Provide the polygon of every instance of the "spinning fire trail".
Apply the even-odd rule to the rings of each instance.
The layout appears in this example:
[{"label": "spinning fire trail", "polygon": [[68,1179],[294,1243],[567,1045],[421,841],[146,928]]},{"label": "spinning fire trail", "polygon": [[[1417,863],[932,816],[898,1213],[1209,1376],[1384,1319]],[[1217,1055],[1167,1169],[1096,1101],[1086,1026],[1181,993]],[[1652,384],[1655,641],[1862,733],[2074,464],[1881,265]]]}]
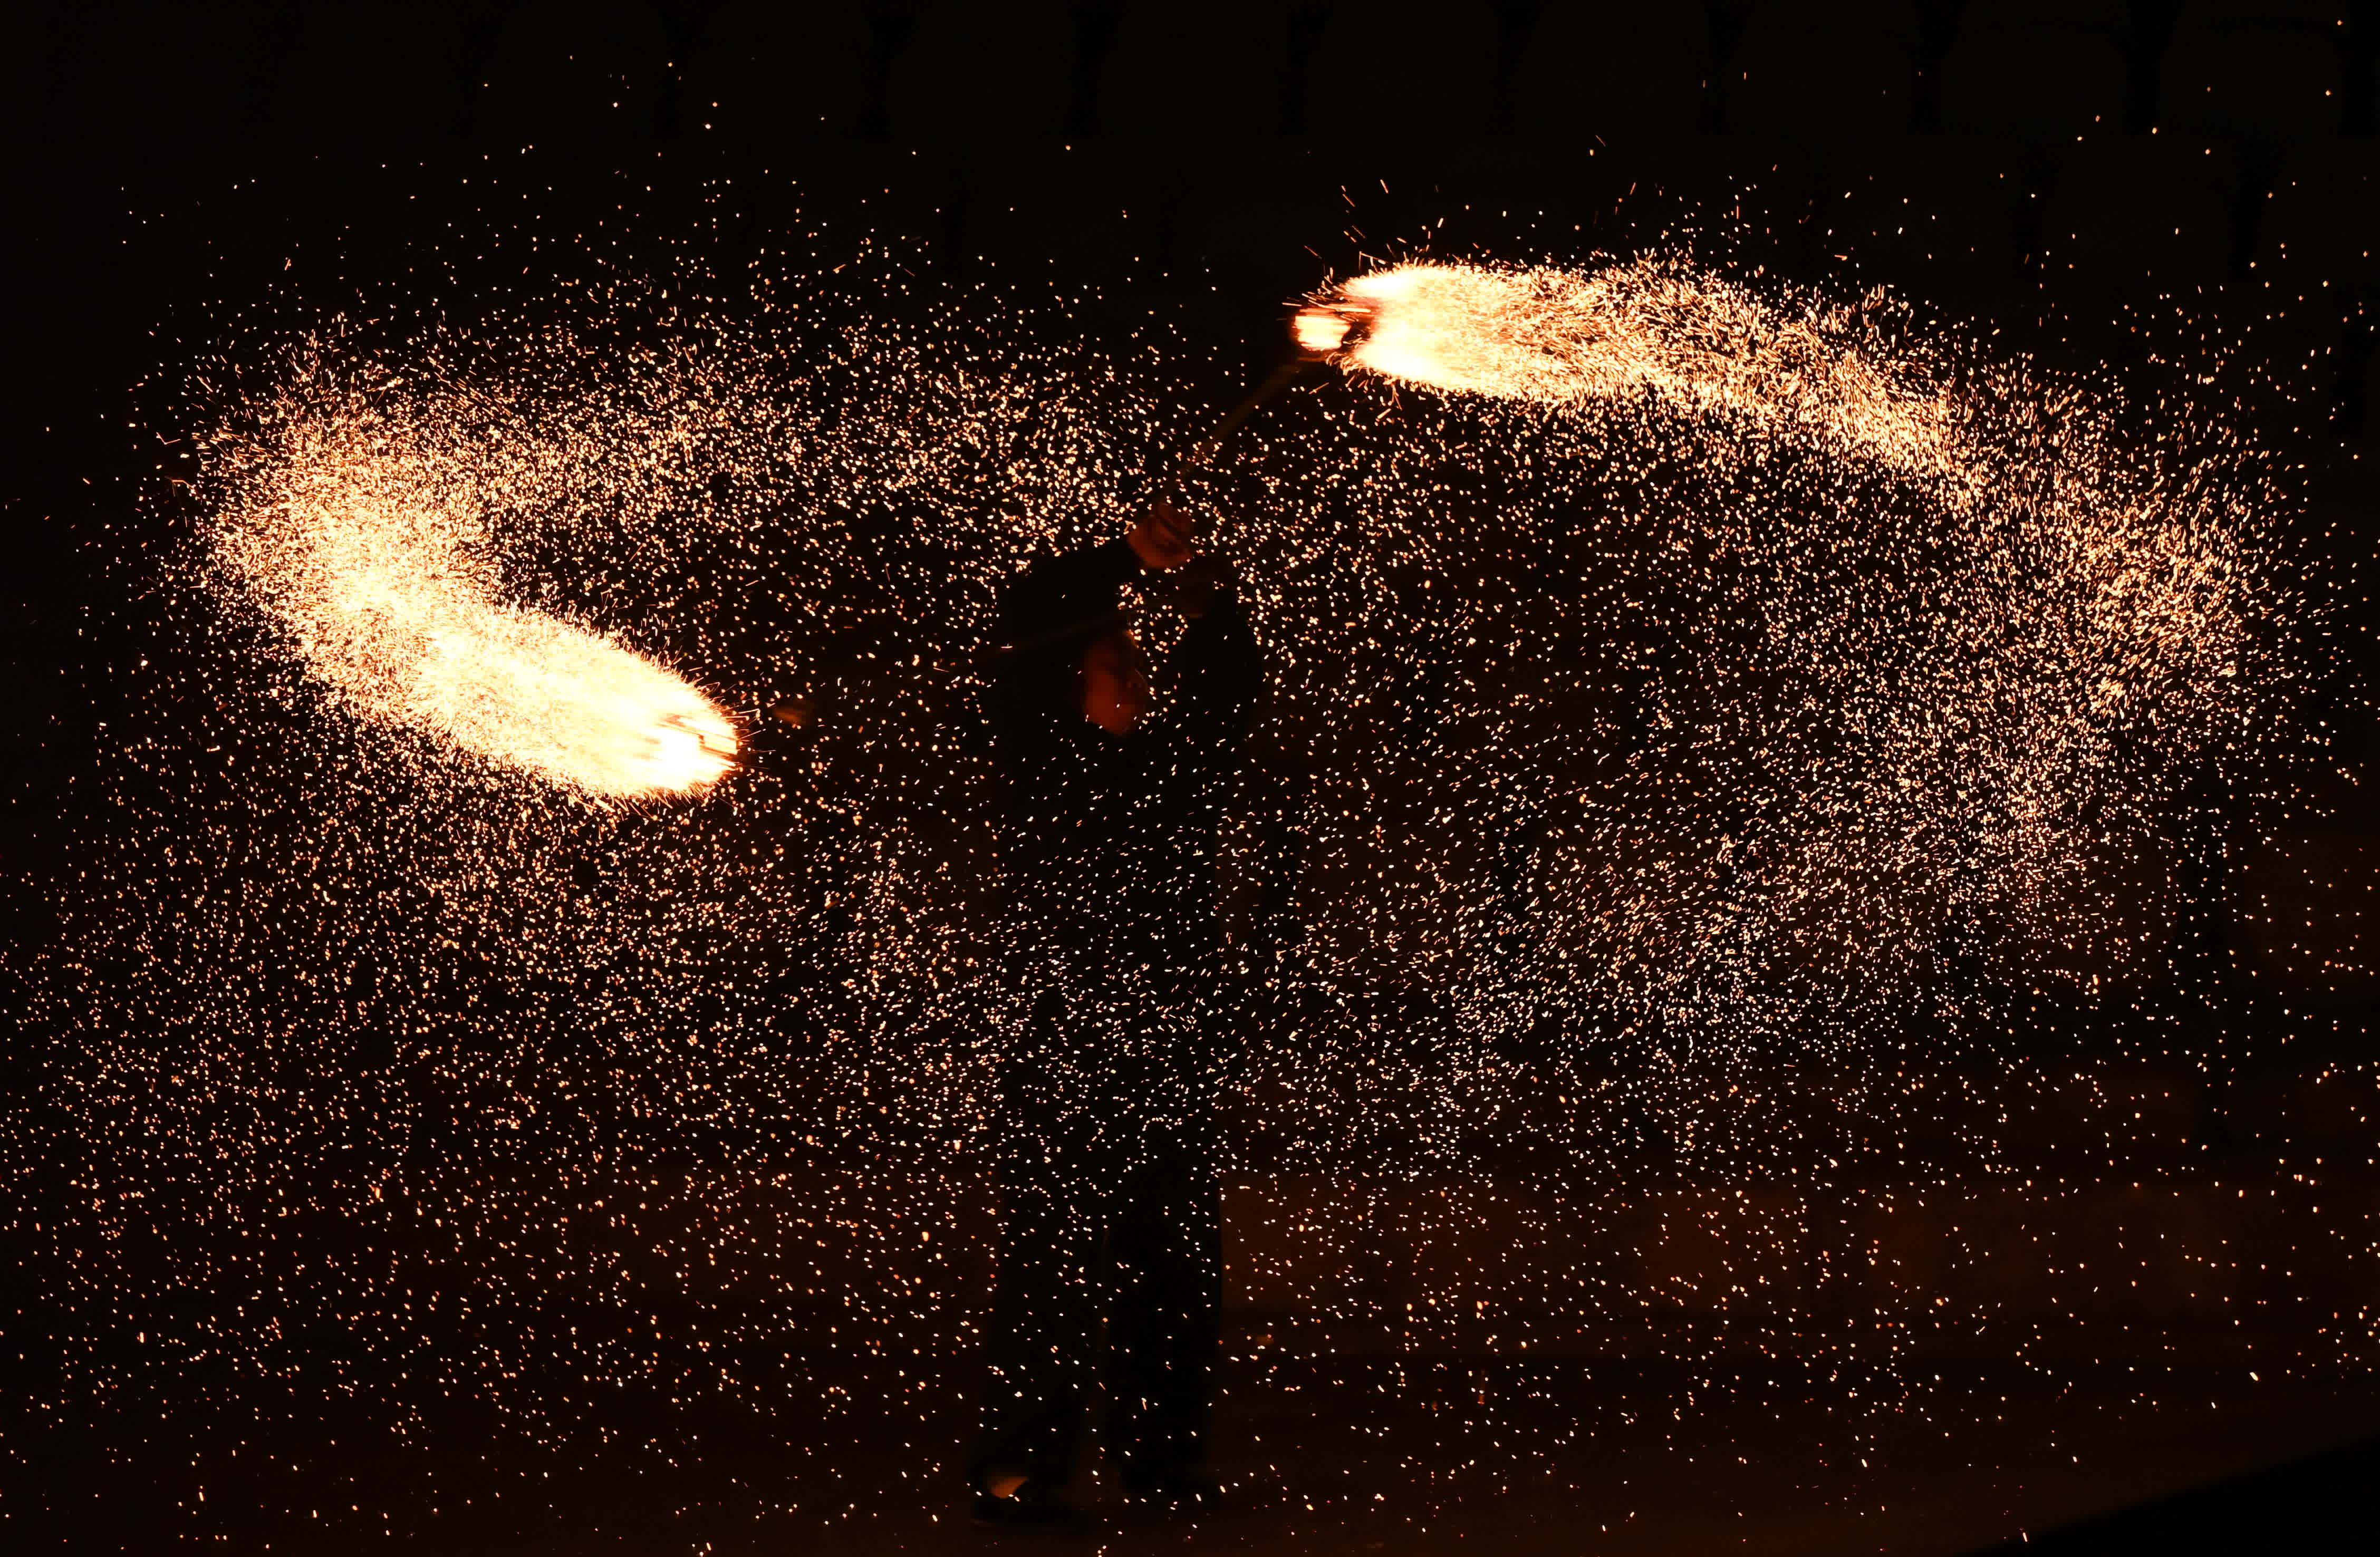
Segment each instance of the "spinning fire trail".
[{"label": "spinning fire trail", "polygon": [[1476,393],[1560,406],[1648,391],[1694,411],[1730,413],[1765,423],[1785,422],[1841,450],[1911,470],[1939,469],[1953,457],[1949,420],[1937,396],[1896,380],[1864,354],[1828,333],[1825,320],[1793,319],[1739,288],[1673,265],[1648,260],[1586,273],[1549,270],[1508,272],[1418,262],[1367,274],[1318,296],[1299,311],[1293,328],[1301,350],[1390,379],[1446,392]]},{"label": "spinning fire trail", "polygon": [[413,429],[357,405],[343,414],[275,417],[282,442],[252,453],[259,482],[246,490],[250,507],[225,517],[223,557],[233,572],[295,639],[311,673],[335,689],[355,714],[378,723],[420,729],[469,753],[597,800],[625,800],[700,792],[731,769],[738,745],[733,719],[670,670],[603,637],[537,611],[504,604],[487,561],[468,552],[464,537],[487,530],[491,509],[516,493],[458,489],[449,452],[422,446]]},{"label": "spinning fire trail", "polygon": [[[731,335],[660,356],[597,392],[560,385],[585,368],[565,339],[496,389],[376,393],[386,368],[320,362],[246,432],[210,442],[219,575],[350,713],[588,800],[710,794],[738,812],[765,793],[856,820],[873,834],[870,889],[779,874],[747,907],[806,919],[956,874],[935,830],[866,819],[929,814],[968,826],[975,769],[947,757],[994,588],[1027,551],[1147,499],[1141,448],[1188,449],[1158,486],[1220,513],[1259,608],[1297,624],[1281,665],[1278,763],[1314,775],[1308,801],[1249,814],[1242,845],[1302,855],[1300,953],[1341,988],[1419,978],[1462,1034],[1394,1060],[1374,1052],[1354,1088],[1391,1094],[1402,1067],[1501,1089],[1500,1037],[1546,1028],[1725,1067],[1809,1043],[1818,1011],[1834,1044],[1896,1026],[1945,937],[1985,926],[2032,978],[2106,979],[2136,942],[2091,889],[2091,851],[2145,842],[2198,766],[2253,747],[2295,670],[2257,646],[2252,624],[2291,608],[2255,549],[2254,489],[2214,465],[2142,456],[2082,397],[1979,356],[1909,344],[1888,313],[1776,295],[1658,258],[1584,272],[1412,263],[1353,279],[1297,311],[1296,357],[1202,437],[1183,438],[1163,396],[1085,398],[1074,362],[959,368],[928,337]],[[612,633],[686,645],[677,657],[807,729],[795,766],[740,779],[738,722],[686,679],[550,611],[508,602],[563,555],[611,568]],[[957,988],[963,895],[881,910],[867,987]],[[1692,1086],[1647,1098],[1699,1141],[1757,1141],[1747,1088],[1723,1107]],[[1220,460],[1225,435],[1328,362],[1346,388],[1299,397]],[[914,688],[843,720],[815,721],[825,682]],[[1316,549],[1323,514],[1357,514],[1353,544]],[[755,612],[803,626],[767,649],[747,640]],[[1433,644],[1427,684],[1398,666],[1404,645]],[[842,644],[883,637],[895,637],[836,672]],[[960,686],[929,686],[929,662],[961,666]],[[610,552],[573,539],[599,513]]]}]

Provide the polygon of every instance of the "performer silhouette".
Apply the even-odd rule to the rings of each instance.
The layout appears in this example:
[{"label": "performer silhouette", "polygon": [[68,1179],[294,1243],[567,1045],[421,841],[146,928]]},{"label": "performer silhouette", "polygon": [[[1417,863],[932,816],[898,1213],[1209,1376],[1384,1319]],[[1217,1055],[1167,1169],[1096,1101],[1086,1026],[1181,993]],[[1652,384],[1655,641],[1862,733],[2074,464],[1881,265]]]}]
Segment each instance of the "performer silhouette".
[{"label": "performer silhouette", "polygon": [[[1012,581],[1001,605],[1003,639],[1015,646],[995,676],[988,711],[997,766],[1009,1000],[1000,1036],[995,1169],[1000,1213],[997,1273],[987,1334],[982,1439],[969,1468],[978,1518],[1000,1525],[1065,1525],[1080,1518],[1061,1494],[1075,1466],[1094,1374],[1105,1376],[1104,1449],[1128,1496],[1180,1511],[1214,1495],[1202,1472],[1222,1292],[1219,1194],[1209,1153],[1211,1099],[1220,1044],[1220,935],[1212,854],[1220,796],[1236,766],[1259,674],[1257,646],[1225,564],[1192,554],[1186,516],[1160,503],[1122,539],[1039,561]],[[1145,657],[1116,608],[1123,585],[1160,573],[1191,622],[1172,658],[1174,688],[1167,706],[1155,706]]]}]

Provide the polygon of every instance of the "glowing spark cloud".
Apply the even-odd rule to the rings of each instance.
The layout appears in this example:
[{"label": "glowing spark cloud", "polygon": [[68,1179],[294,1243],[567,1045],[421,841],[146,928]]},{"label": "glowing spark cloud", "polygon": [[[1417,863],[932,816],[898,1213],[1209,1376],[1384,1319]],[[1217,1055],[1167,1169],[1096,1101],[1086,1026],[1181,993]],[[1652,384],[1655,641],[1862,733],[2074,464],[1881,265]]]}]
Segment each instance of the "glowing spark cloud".
[{"label": "glowing spark cloud", "polygon": [[[1400,1349],[1518,1322],[1592,1352],[1810,1356],[1905,1428],[1907,1338],[1988,1288],[1943,1286],[2039,1248],[1971,1232],[2037,1201],[2076,1136],[2130,1182],[2163,1169],[2129,1070],[2095,1075],[2065,1129],[2009,1129],[2063,1085],[2077,1023],[2157,1013],[2188,791],[2290,750],[2294,596],[2258,539],[2270,492],[2161,405],[2143,440],[2110,386],[2043,373],[1900,315],[1670,260],[1558,273],[1432,264],[1358,279],[1305,311],[1300,344],[1348,369],[1343,392],[1291,398],[1184,490],[1221,515],[1274,666],[1262,761],[1222,825],[1245,955],[1218,1152],[1261,1189],[1249,1278],[1282,1301],[1380,1321]],[[374,1380],[387,1401],[489,1401],[525,1422],[618,1424],[619,1384],[672,1370],[771,1417],[815,1387],[843,1423],[849,1379],[748,1330],[753,1298],[843,1316],[829,1350],[910,1366],[884,1403],[916,1400],[917,1314],[968,1301],[982,1080],[1011,1040],[992,982],[1013,948],[984,932],[983,755],[963,687],[929,686],[817,720],[710,803],[644,817],[582,801],[696,787],[724,770],[738,733],[686,683],[591,631],[527,608],[547,578],[631,620],[670,617],[674,663],[758,665],[855,640],[873,664],[985,641],[999,587],[1032,552],[1113,536],[1157,448],[1182,441],[1182,363],[1039,346],[1041,320],[970,290],[926,323],[844,330],[843,309],[732,308],[663,327],[638,291],[574,299],[585,330],[325,351],[226,327],[195,408],[200,481],[155,496],[210,515],[216,565],[165,680],[141,682],[62,892],[77,952],[42,1003],[61,1040],[40,1084],[64,1128],[0,1132],[0,1173],[55,1162],[55,1274],[91,1358],[135,1355],[152,1381],[212,1349],[259,1377]],[[404,739],[327,766],[217,605],[270,619],[261,646]],[[447,749],[540,777],[502,791],[401,781]],[[1968,1314],[2026,1358],[2088,1305],[1999,1310]],[[2368,1374],[2373,1334],[2324,1309],[2300,1355]],[[291,1213],[373,1237],[373,1260],[316,1260]],[[120,1411],[122,1374],[94,1370],[50,1410]],[[188,1186],[165,1263],[148,1257],[159,1185]],[[2166,1274],[2259,1269],[2210,1235]],[[691,1297],[681,1330],[606,1269]],[[472,1305],[459,1333],[417,1303],[421,1275]],[[2159,1016],[2181,1066],[2226,1030]],[[2359,1232],[2325,1186],[2325,1247]],[[899,284],[892,268],[848,296],[863,310]]]},{"label": "glowing spark cloud", "polygon": [[308,667],[368,719],[432,732],[462,749],[593,798],[625,799],[699,791],[734,766],[738,744],[735,722],[698,690],[665,668],[599,634],[499,599],[490,570],[465,545],[480,528],[470,500],[435,477],[435,462],[346,421],[299,423],[278,452],[268,500],[229,522],[223,551],[255,594],[295,636]]},{"label": "glowing spark cloud", "polygon": [[1299,348],[1390,379],[1445,391],[1560,405],[1649,391],[1687,408],[1798,424],[1843,449],[1904,470],[1941,469],[1950,458],[1949,410],[1929,386],[1898,381],[1871,359],[1829,339],[1824,320],[1794,319],[1737,286],[1673,264],[1646,260],[1582,273],[1548,268],[1505,271],[1465,265],[1409,263],[1359,277],[1311,301],[1293,321]]}]

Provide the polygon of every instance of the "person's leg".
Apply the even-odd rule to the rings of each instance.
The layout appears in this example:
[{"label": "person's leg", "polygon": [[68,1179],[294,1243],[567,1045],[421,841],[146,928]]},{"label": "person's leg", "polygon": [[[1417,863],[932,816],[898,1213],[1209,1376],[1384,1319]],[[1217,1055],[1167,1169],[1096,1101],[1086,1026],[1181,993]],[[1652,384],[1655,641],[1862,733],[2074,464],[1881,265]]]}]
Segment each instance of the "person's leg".
[{"label": "person's leg", "polygon": [[1099,1239],[1099,1219],[1085,1178],[1063,1162],[1018,1160],[1024,1153],[1007,1153],[1001,1169],[997,1261],[992,1301],[983,1334],[987,1372],[982,1405],[982,1434],[968,1474],[978,1491],[994,1476],[1026,1477],[1046,1491],[1055,1491],[1070,1480],[1082,1435],[1099,1318],[1096,1256]]},{"label": "person's leg", "polygon": [[1202,1141],[1182,1134],[1156,1141],[1122,1177],[1111,1203],[1107,1267],[1110,1288],[1106,1447],[1129,1491],[1155,1491],[1171,1485],[1203,1461],[1219,1343],[1222,1281],[1220,1189]]}]

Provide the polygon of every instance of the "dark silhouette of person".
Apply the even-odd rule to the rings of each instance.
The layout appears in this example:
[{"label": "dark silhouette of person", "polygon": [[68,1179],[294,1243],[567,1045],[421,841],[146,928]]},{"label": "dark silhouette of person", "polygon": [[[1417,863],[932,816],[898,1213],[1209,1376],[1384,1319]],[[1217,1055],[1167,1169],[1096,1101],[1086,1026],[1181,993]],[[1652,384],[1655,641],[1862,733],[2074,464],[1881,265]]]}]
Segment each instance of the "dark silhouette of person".
[{"label": "dark silhouette of person", "polygon": [[[1210,1103],[1220,1056],[1220,931],[1212,854],[1221,796],[1236,766],[1259,671],[1256,643],[1225,564],[1192,554],[1186,516],[1160,503],[1123,539],[1040,561],[1012,581],[1000,605],[1003,641],[1013,646],[994,674],[987,709],[997,762],[1008,1001],[995,1038],[998,1094],[994,1134],[999,1228],[980,1443],[969,1467],[978,1518],[1001,1525],[1063,1525],[1080,1518],[1061,1495],[1077,1459],[1094,1375],[1105,1383],[1104,1450],[1128,1497],[1179,1512],[1214,1495],[1202,1471],[1221,1299],[1220,1192],[1210,1159]],[[1117,607],[1123,586],[1159,574],[1190,623],[1172,658],[1172,694],[1158,706],[1144,656]]]}]

